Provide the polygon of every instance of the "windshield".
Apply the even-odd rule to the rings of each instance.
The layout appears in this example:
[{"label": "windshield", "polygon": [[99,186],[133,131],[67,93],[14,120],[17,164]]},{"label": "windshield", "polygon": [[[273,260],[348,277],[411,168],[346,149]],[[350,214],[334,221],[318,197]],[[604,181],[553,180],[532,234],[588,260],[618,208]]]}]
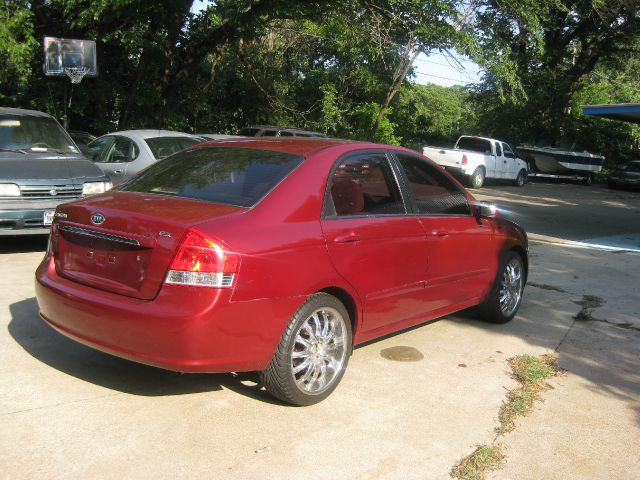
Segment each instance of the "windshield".
[{"label": "windshield", "polygon": [[470,137],[462,137],[457,141],[456,149],[468,150],[471,151],[481,153],[491,154],[491,143],[487,140],[478,138]]},{"label": "windshield", "polygon": [[179,151],[193,144],[202,142],[204,139],[197,137],[189,137],[176,136],[172,137],[157,137],[144,139],[151,150],[152,154],[157,159],[161,159]]},{"label": "windshield", "polygon": [[72,140],[64,130],[53,118],[40,116],[5,114],[0,114],[0,150],[19,151],[31,153],[44,152],[68,153],[77,154],[79,151]]},{"label": "windshield", "polygon": [[243,148],[212,147],[196,149],[179,153],[150,167],[117,190],[170,195],[237,206],[248,207],[255,205],[294,169],[302,162],[303,157],[287,153]]}]

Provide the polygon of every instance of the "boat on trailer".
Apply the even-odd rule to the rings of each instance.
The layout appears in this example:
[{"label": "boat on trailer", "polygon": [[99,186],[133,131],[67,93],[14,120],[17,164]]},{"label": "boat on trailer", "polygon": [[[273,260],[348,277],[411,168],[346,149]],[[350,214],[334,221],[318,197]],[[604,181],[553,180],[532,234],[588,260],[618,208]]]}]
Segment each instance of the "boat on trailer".
[{"label": "boat on trailer", "polygon": [[581,152],[567,149],[521,145],[516,148],[519,156],[529,164],[530,171],[528,176],[532,177],[563,178],[568,178],[580,180],[587,184],[592,183],[594,173],[601,171],[605,158],[604,156],[586,151]]}]

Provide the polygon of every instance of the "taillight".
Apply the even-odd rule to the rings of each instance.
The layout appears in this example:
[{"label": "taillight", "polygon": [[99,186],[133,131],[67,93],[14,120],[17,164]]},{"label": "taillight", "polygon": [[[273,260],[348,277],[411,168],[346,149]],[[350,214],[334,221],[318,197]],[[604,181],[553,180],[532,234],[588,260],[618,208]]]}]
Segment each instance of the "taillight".
[{"label": "taillight", "polygon": [[463,165],[467,165],[467,158],[466,154],[463,154],[461,164]]},{"label": "taillight", "polygon": [[202,232],[194,229],[189,229],[184,237],[172,262],[165,283],[188,285],[218,287],[228,287],[232,286],[238,264],[238,256],[225,250],[223,246]]},{"label": "taillight", "polygon": [[58,237],[59,233],[58,224],[57,220],[54,218],[50,231],[48,240],[47,251],[47,255],[57,256],[58,252]]}]

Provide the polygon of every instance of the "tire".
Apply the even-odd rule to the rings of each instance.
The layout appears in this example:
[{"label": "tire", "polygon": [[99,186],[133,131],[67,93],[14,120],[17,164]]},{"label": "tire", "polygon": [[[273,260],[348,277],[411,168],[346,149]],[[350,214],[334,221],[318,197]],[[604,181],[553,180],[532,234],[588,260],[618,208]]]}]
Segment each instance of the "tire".
[{"label": "tire", "polygon": [[478,313],[483,320],[494,323],[506,323],[513,319],[521,303],[523,291],[526,279],[526,275],[522,258],[517,252],[510,251],[502,262],[493,286],[483,303],[478,306]]},{"label": "tire", "polygon": [[526,172],[523,168],[518,174],[514,182],[515,185],[519,187],[523,187],[526,183],[527,179],[527,174]]},{"label": "tire", "polygon": [[261,382],[269,393],[280,400],[294,405],[305,406],[317,403],[328,397],[336,388],[345,372],[352,349],[352,337],[351,322],[347,310],[337,298],[325,293],[319,293],[310,297],[298,310],[290,320],[282,336],[275,353],[267,369],[260,373]]},{"label": "tire", "polygon": [[477,167],[471,176],[469,177],[468,182],[469,187],[475,189],[480,189],[484,185],[485,175],[484,169],[481,167]]},{"label": "tire", "polygon": [[587,186],[591,186],[593,182],[593,176],[591,175],[587,175],[582,181],[583,184]]}]

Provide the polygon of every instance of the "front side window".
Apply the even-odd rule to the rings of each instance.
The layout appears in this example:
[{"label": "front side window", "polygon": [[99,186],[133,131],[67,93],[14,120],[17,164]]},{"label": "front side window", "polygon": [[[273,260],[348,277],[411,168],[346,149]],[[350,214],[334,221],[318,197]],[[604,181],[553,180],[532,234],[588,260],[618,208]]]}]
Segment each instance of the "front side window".
[{"label": "front side window", "polygon": [[95,162],[99,162],[103,161],[104,156],[102,154],[106,147],[114,139],[110,136],[105,136],[97,139],[89,143],[87,147],[86,157],[91,160]]},{"label": "front side window", "polygon": [[505,143],[503,143],[504,152],[504,156],[508,158],[515,158],[515,156],[509,145]]},{"label": "front side window", "polygon": [[74,154],[78,154],[79,150],[66,132],[53,118],[46,116],[6,114],[0,114],[0,149],[11,150],[18,150],[31,153],[50,152]]},{"label": "front side window", "polygon": [[124,137],[115,137],[113,142],[103,160],[106,163],[116,163],[129,162],[135,159],[138,155],[139,151],[135,144],[131,139]]},{"label": "front side window", "polygon": [[406,212],[399,189],[388,160],[384,153],[373,153],[371,154],[364,154],[340,160],[331,180],[330,193],[336,216],[401,214]]},{"label": "front side window", "polygon": [[250,208],[258,202],[303,161],[303,157],[287,153],[255,149],[228,147],[208,147],[181,152],[165,160],[156,163],[128,182],[119,187],[118,190],[168,195]]},{"label": "front side window", "polygon": [[502,149],[500,143],[496,142],[495,146],[496,148],[496,156],[500,157],[503,156]]},{"label": "front side window", "polygon": [[412,194],[418,214],[451,214],[466,215],[471,214],[467,196],[443,171],[420,158],[405,153],[395,153],[398,159],[402,169],[405,173],[409,188]]}]

